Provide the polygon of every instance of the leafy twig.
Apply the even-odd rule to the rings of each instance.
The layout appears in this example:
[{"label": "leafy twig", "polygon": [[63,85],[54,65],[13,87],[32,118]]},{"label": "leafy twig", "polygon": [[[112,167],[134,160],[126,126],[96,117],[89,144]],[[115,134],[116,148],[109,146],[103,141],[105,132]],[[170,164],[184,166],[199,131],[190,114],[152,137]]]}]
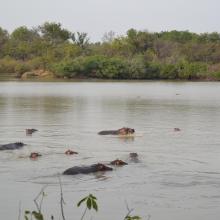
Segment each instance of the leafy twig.
[{"label": "leafy twig", "polygon": [[78,202],[77,206],[79,207],[82,203],[86,203],[86,207],[81,218],[81,220],[83,220],[86,213],[88,209],[91,210],[91,208],[92,208],[97,211],[98,211],[98,206],[97,201],[96,203],[97,198],[91,194],[88,195],[90,196],[85,197]]}]

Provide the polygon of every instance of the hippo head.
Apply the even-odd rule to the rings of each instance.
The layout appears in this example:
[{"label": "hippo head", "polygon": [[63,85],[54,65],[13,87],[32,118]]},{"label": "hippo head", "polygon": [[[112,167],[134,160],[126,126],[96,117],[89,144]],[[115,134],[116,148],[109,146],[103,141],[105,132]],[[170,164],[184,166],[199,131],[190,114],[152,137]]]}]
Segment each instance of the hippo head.
[{"label": "hippo head", "polygon": [[32,152],[29,157],[32,159],[35,159],[43,155],[40,154],[35,152]]},{"label": "hippo head", "polygon": [[135,133],[135,129],[129,128],[128,129],[127,127],[128,131],[127,130],[128,134],[132,134]]},{"label": "hippo head", "polygon": [[131,128],[124,127],[118,130],[118,131],[120,135],[125,135],[132,134],[136,131],[135,130]]},{"label": "hippo head", "polygon": [[131,153],[129,154],[130,158],[137,158],[138,156],[138,154],[136,153]]},{"label": "hippo head", "polygon": [[99,171],[112,171],[113,169],[112,168],[100,163],[94,165],[98,172]]},{"label": "hippo head", "polygon": [[64,153],[67,155],[79,154],[77,152],[70,150],[68,150]]},{"label": "hippo head", "polygon": [[26,135],[30,135],[35,132],[39,130],[35,129],[26,129]]},{"label": "hippo head", "polygon": [[127,165],[127,163],[121,160],[117,159],[109,163],[112,165],[120,166]]}]

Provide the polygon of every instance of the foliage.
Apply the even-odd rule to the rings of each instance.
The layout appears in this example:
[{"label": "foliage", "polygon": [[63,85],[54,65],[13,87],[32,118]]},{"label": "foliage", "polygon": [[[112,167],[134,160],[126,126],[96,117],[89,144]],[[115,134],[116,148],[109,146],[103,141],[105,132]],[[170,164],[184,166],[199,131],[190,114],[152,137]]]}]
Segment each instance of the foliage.
[{"label": "foliage", "polygon": [[140,220],[142,219],[138,216],[126,216],[125,220]]},{"label": "foliage", "polygon": [[53,65],[52,69],[58,77],[59,76],[64,76],[69,77],[69,78],[78,76],[78,77],[82,75],[87,77],[104,78],[109,78],[120,79],[125,78],[125,74],[126,74],[128,70],[127,68],[127,64],[123,59],[119,58],[107,58],[103,56],[87,56],[85,57],[80,57],[70,61],[64,61],[60,63]]},{"label": "foliage", "polygon": [[9,35],[7,31],[8,30],[5,30],[0,27],[0,57],[3,57],[4,55],[3,51],[4,53],[4,48],[6,45],[9,39]]},{"label": "foliage", "polygon": [[0,72],[3,73],[13,73],[15,72],[15,68],[18,63],[17,61],[12,59],[9,57],[5,57],[5,58],[0,60]]},{"label": "foliage", "polygon": [[52,22],[53,23],[45,22],[43,25],[39,26],[40,33],[42,34],[43,39],[47,40],[48,41],[52,44],[61,43],[67,41],[71,36],[71,32],[70,32],[66,29],[62,28],[62,25],[60,23],[56,23]]},{"label": "foliage", "polygon": [[207,65],[203,63],[199,63],[193,62],[195,63],[190,63],[185,61],[178,63],[178,77],[181,79],[192,79],[203,78],[202,76],[206,73],[207,69]]},{"label": "foliage", "polygon": [[[77,31],[77,35],[76,38],[74,34],[72,37],[72,40],[80,47],[84,49],[88,44],[89,42],[88,34],[83,32],[82,33],[78,32]],[[73,37],[74,35],[74,39]]]},{"label": "foliage", "polygon": [[216,32],[198,34],[187,31],[177,31],[177,30],[154,33],[132,29],[128,30],[125,36],[116,36],[113,31],[107,32],[104,36],[102,42],[91,43],[87,33],[83,32],[72,32],[62,27],[61,23],[47,22],[36,28],[29,29],[25,26],[17,27],[10,35],[7,31],[0,27],[0,73],[17,72],[20,76],[26,71],[39,69],[53,71],[56,77],[65,77],[70,78],[79,77],[83,78],[88,77],[94,78],[117,79],[184,79],[188,80],[195,79],[217,79],[219,70],[212,70],[216,66],[220,65],[220,34]]},{"label": "foliage", "polygon": [[143,56],[139,55],[139,56],[134,57],[129,61],[128,68],[129,78],[136,79],[142,79],[146,78],[147,69],[146,66],[145,61]]},{"label": "foliage", "polygon": [[125,75],[127,72],[127,65],[125,61],[123,59],[115,57],[111,58],[101,57],[93,56],[95,57],[91,57],[85,61],[85,71],[89,73],[89,76],[93,77],[102,78],[106,78],[121,79],[126,78]]},{"label": "foliage", "polygon": [[51,70],[54,72],[57,77],[65,77],[72,78],[78,76],[80,76],[81,73],[84,72],[84,58],[80,57],[77,58],[73,60],[62,61],[62,62],[54,64],[51,66]]},{"label": "foliage", "polygon": [[42,213],[35,211],[29,212],[31,211],[26,210],[25,213],[25,217],[24,215],[25,219],[26,220],[30,220],[28,219],[32,220],[33,216],[35,220],[44,220],[44,218],[42,214]]},{"label": "foliage", "polygon": [[89,195],[80,200],[77,205],[78,207],[83,203],[87,204],[86,205],[86,208],[90,209],[88,210],[95,209],[93,210],[98,211],[98,207],[97,202],[96,203],[97,198],[91,194],[89,194]]}]

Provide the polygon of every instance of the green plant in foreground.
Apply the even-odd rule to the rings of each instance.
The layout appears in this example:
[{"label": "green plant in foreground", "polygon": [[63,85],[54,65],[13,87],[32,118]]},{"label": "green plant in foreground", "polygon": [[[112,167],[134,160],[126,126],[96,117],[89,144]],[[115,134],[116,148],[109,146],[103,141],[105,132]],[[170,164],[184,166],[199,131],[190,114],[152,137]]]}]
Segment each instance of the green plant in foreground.
[{"label": "green plant in foreground", "polygon": [[44,220],[43,214],[39,212],[35,211],[29,212],[31,211],[27,210],[25,212],[25,217],[24,215],[25,219],[26,220],[30,220],[28,219],[32,220],[33,216],[36,220]]},{"label": "green plant in foreground", "polygon": [[91,194],[89,194],[89,195],[80,200],[77,205],[79,207],[82,203],[86,203],[86,207],[83,214],[81,218],[81,220],[83,219],[88,209],[90,210],[93,209],[97,211],[98,211],[98,206],[97,201],[96,203],[97,198]]},{"label": "green plant in foreground", "polygon": [[[24,219],[27,220],[46,220],[42,212],[41,211],[43,200],[46,195],[43,188],[34,200],[34,202],[36,206],[37,211],[35,211],[25,210],[24,215]],[[85,209],[80,219],[81,220],[83,220],[88,210],[91,211],[92,209],[96,211],[97,213],[98,209],[98,206],[97,199],[94,195],[90,194],[89,195],[80,200],[77,204],[77,207],[79,207],[83,204],[85,204]],[[128,212],[126,216],[125,215],[124,220],[141,220],[141,217],[134,215],[136,216],[131,216],[130,214],[132,211],[132,209],[129,209],[127,205]],[[64,204],[63,198],[62,187],[61,188],[61,206],[62,220],[65,220],[63,204]],[[54,216],[52,214],[51,219],[52,220],[54,220]],[[60,181],[60,186],[62,186],[61,183]],[[20,216],[19,219],[20,220]]]},{"label": "green plant in foreground", "polygon": [[137,216],[128,216],[124,218],[126,219],[124,220],[141,220],[141,217]]},{"label": "green plant in foreground", "polygon": [[97,198],[91,194],[88,194],[90,195],[86,197],[79,201],[77,205],[78,207],[84,202],[86,202],[86,205],[88,209],[94,208],[93,209],[97,211],[98,211],[98,207],[97,202],[96,203]]},{"label": "green plant in foreground", "polygon": [[[35,206],[36,204],[37,211],[34,210],[34,211],[25,210],[24,216],[25,220],[32,220],[34,216],[34,219],[37,220],[44,220],[44,217],[41,211],[41,209],[44,198],[46,195],[44,191],[44,188],[46,187],[43,187],[39,194],[38,194],[34,200]],[[38,199],[40,199],[40,202],[38,202]]]}]

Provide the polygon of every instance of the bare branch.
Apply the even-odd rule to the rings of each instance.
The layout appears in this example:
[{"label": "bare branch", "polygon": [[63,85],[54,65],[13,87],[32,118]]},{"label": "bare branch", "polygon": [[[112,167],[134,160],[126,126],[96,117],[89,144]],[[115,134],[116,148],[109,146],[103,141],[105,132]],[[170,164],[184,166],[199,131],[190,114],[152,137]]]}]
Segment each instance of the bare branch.
[{"label": "bare branch", "polygon": [[19,207],[18,220],[22,219],[21,218],[21,201],[19,201]]},{"label": "bare branch", "polygon": [[128,212],[127,213],[124,219],[125,220],[126,220],[126,219],[131,213],[131,211],[132,213],[134,209],[130,209],[126,200],[125,201],[126,207]]},{"label": "bare branch", "polygon": [[[44,193],[44,191],[47,186],[48,185],[44,186],[43,186],[41,190],[37,195],[34,200],[34,202],[39,213],[41,213],[41,209],[43,201]],[[40,203],[39,205],[38,202],[37,200],[38,200],[41,195],[42,197]]]},{"label": "bare branch", "polygon": [[60,175],[58,175],[59,182],[60,188],[60,203],[61,209],[62,219],[65,220],[64,209],[63,205],[65,204],[64,198],[63,197],[63,193],[61,179]]}]

